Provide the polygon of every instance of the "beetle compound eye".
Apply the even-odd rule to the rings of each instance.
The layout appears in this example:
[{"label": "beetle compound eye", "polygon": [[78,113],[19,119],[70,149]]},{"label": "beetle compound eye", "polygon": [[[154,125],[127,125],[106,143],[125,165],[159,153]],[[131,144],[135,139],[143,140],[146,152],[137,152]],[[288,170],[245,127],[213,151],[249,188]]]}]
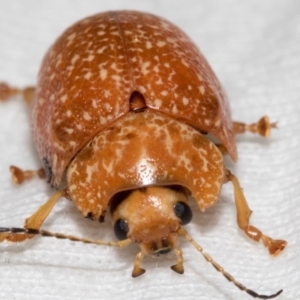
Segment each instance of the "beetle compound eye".
[{"label": "beetle compound eye", "polygon": [[116,236],[118,240],[123,240],[127,238],[127,234],[129,230],[127,221],[122,219],[120,219],[116,221],[114,225],[114,230],[115,236]]},{"label": "beetle compound eye", "polygon": [[190,208],[186,203],[182,202],[179,202],[174,205],[174,209],[175,215],[181,219],[181,224],[184,225],[188,224],[191,221],[192,217],[192,212]]}]

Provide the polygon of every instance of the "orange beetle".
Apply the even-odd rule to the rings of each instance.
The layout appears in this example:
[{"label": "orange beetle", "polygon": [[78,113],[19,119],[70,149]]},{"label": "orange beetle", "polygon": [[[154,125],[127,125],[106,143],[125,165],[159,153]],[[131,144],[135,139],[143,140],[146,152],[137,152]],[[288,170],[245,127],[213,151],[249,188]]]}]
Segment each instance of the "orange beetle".
[{"label": "orange beetle", "polygon": [[[142,251],[137,254],[132,275],[136,277],[146,272],[141,267],[141,261],[144,255],[157,255],[175,251],[178,261],[171,269],[183,274],[183,261],[182,252],[178,245],[178,236],[184,236],[214,267],[239,288],[254,297],[265,299],[276,297],[282,290],[270,296],[259,295],[238,282],[211,258],[191,237],[182,227],[192,219],[192,212],[188,205],[188,196],[192,194],[202,212],[217,201],[222,185],[229,181],[233,182],[237,212],[238,226],[253,240],[262,241],[272,255],[278,255],[287,243],[283,240],[273,240],[248,223],[251,213],[237,178],[224,165],[223,155],[228,153],[235,162],[237,155],[234,134],[249,131],[268,137],[274,124],[266,116],[257,122],[249,125],[231,121],[229,104],[218,80],[203,56],[187,35],[170,22],[150,14],[131,11],[118,11],[98,14],[80,21],[66,30],[50,49],[44,58],[36,89],[30,88],[20,91],[2,83],[0,87],[0,98],[6,99],[19,92],[31,103],[31,119],[34,139],[49,183],[60,190],[56,193],[25,222],[24,228],[0,228],[0,241],[20,242],[39,234],[89,243],[122,247],[134,242],[138,242]],[[120,242],[105,242],[50,232],[39,229],[57,201],[62,196],[72,200],[85,217],[103,222],[109,205],[116,236]],[[35,175],[35,171],[23,171],[16,167],[11,167],[14,180],[18,183]],[[221,144],[216,144],[209,139],[208,133],[214,135]],[[60,184],[66,171],[67,186]],[[43,171],[39,171],[40,177],[44,175]]]}]

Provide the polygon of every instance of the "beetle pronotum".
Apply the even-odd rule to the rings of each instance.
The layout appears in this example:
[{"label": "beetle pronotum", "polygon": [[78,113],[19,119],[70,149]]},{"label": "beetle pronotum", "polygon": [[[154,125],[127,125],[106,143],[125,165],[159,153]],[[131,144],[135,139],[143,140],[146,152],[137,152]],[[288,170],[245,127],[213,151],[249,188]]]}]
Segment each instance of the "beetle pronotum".
[{"label": "beetle pronotum", "polygon": [[[282,290],[270,296],[260,295],[239,283],[207,254],[182,226],[191,220],[192,212],[188,205],[188,197],[192,194],[202,212],[217,201],[222,185],[230,180],[234,189],[238,226],[254,241],[262,241],[272,255],[278,255],[286,245],[286,241],[272,239],[250,224],[251,211],[244,196],[238,180],[224,165],[223,155],[228,153],[234,161],[238,160],[234,135],[248,131],[267,137],[276,124],[270,122],[267,116],[250,125],[232,121],[228,102],[219,82],[205,59],[190,39],[176,26],[161,18],[149,14],[130,11],[102,13],[85,19],[68,28],[48,51],[43,61],[36,88],[16,89],[4,83],[0,84],[0,99],[6,100],[20,92],[31,107],[31,119],[33,135],[44,169],[37,171],[24,171],[12,165],[11,170],[15,182],[20,183],[37,175],[47,178],[48,182],[59,190],[25,222],[24,228],[0,228],[0,241],[22,242],[37,235],[66,239],[100,245],[123,247],[137,241],[141,249],[134,262],[133,277],[144,274],[141,263],[144,256],[164,254],[174,250],[178,262],[171,268],[178,273],[183,273],[183,255],[178,243],[178,236],[182,236],[189,242],[220,272],[240,289],[257,298],[268,299],[278,296]],[[108,206],[111,212],[114,229],[118,242],[106,242],[46,231],[40,228],[54,206],[61,197],[70,198],[86,218],[103,222]],[[207,133],[214,135],[221,143],[216,144],[207,138]],[[65,171],[67,186],[60,186]]]}]

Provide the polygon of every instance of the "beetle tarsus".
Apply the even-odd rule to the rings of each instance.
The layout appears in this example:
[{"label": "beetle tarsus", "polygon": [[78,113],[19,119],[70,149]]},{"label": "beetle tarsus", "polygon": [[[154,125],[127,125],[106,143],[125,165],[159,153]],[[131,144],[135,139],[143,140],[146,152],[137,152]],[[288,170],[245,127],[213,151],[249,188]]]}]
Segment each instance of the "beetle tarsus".
[{"label": "beetle tarsus", "polygon": [[233,127],[235,135],[236,134],[241,134],[247,132],[251,132],[255,134],[256,133],[266,138],[270,136],[272,127],[273,128],[277,128],[277,122],[271,123],[268,116],[263,116],[263,117],[259,119],[260,120],[256,122],[251,124],[248,124],[240,122],[233,122]]}]

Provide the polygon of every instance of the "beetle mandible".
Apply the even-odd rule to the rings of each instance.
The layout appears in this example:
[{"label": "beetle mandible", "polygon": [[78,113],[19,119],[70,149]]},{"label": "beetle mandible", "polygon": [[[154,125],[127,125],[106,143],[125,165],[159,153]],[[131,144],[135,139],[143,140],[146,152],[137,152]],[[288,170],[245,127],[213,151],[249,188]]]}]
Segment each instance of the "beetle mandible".
[{"label": "beetle mandible", "polygon": [[[31,106],[31,121],[34,140],[43,165],[43,171],[24,171],[12,165],[11,170],[14,181],[19,184],[37,174],[59,190],[25,222],[24,228],[0,228],[0,241],[21,242],[36,235],[56,237],[100,245],[123,247],[135,242],[139,244],[141,250],[136,257],[132,274],[135,278],[144,273],[140,263],[145,255],[159,255],[174,251],[178,262],[170,268],[179,273],[183,273],[183,255],[178,243],[178,236],[182,236],[194,246],[214,267],[239,288],[254,297],[266,299],[278,296],[282,290],[270,296],[260,295],[239,283],[209,256],[192,238],[182,226],[191,220],[192,212],[188,204],[188,197],[192,195],[202,212],[217,201],[222,185],[230,180],[234,189],[238,226],[254,241],[262,241],[272,255],[278,255],[286,245],[285,240],[273,240],[249,222],[251,211],[244,196],[238,180],[224,165],[223,155],[228,153],[234,162],[238,159],[234,135],[248,131],[267,137],[276,124],[270,122],[267,116],[250,125],[232,121],[227,97],[213,71],[199,50],[184,32],[166,20],[150,14],[132,11],[105,12],[84,19],[69,28],[60,36],[47,53],[42,63],[36,88],[16,89],[4,83],[0,84],[0,99],[5,100],[20,92]],[[107,242],[48,232],[40,228],[60,197],[71,199],[84,217],[104,223],[106,211],[109,206],[117,242]],[[208,132],[221,142],[217,145],[207,137]],[[67,185],[61,186],[62,179],[66,175]]]}]

